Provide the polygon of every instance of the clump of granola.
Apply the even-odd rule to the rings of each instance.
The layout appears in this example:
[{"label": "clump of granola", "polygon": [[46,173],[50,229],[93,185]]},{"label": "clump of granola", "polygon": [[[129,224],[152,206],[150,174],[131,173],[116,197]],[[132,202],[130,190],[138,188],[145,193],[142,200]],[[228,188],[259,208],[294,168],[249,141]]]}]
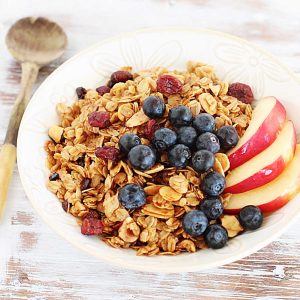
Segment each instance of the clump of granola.
[{"label": "clump of granola", "polygon": [[[198,210],[205,197],[215,197],[214,204],[221,209],[228,201],[231,194],[222,194],[223,186],[212,186],[205,183],[205,175],[209,172],[219,174],[215,178],[223,178],[229,169],[229,161],[225,153],[219,152],[220,143],[217,132],[224,126],[231,126],[221,137],[228,144],[227,133],[241,137],[250,123],[252,111],[251,105],[237,99],[231,89],[232,96],[228,95],[229,84],[220,80],[214,72],[214,68],[203,63],[188,62],[186,71],[173,71],[160,67],[133,73],[131,67],[126,67],[112,74],[109,83],[96,89],[86,89],[81,87],[77,89],[78,100],[70,106],[61,103],[56,107],[61,121],[49,129],[50,140],[44,145],[47,152],[47,165],[51,173],[48,183],[49,190],[57,195],[65,211],[80,219],[82,233],[88,235],[99,235],[108,245],[118,248],[134,248],[138,255],[176,254],[204,249],[209,245],[217,248],[229,239],[240,233],[243,229],[236,217],[222,214],[217,220],[211,219],[203,214],[195,220],[186,218],[186,229],[201,224],[208,226],[209,237],[195,234],[191,235],[184,230],[183,219],[189,212]],[[198,159],[196,169],[190,164],[190,159],[195,150],[210,152],[213,150],[210,164],[204,168]],[[209,120],[214,124],[206,124],[205,132],[209,131],[208,137],[199,139],[203,120]],[[193,129],[193,119],[203,113],[207,114],[196,121],[197,128]],[[186,132],[195,132],[199,137],[186,138]],[[203,195],[203,185],[207,191],[213,190],[214,195]],[[218,233],[222,233],[222,243],[214,240]],[[190,128],[181,130],[181,137],[177,137],[178,128],[183,126]],[[181,146],[173,149],[178,140]],[[204,156],[199,152],[195,159]],[[195,170],[206,170],[200,173]],[[197,232],[203,233],[205,228]]]}]

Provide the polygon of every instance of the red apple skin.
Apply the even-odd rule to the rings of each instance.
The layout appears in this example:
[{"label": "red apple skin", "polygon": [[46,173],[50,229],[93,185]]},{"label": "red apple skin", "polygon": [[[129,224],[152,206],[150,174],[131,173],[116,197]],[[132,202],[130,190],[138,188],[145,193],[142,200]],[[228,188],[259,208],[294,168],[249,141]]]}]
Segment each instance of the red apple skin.
[{"label": "red apple skin", "polygon": [[293,157],[296,149],[296,134],[295,132],[294,137],[292,144],[292,153],[285,158],[281,156],[277,158],[274,162],[242,181],[234,185],[225,188],[225,193],[229,193],[236,194],[248,191],[259,187],[270,182],[281,174],[287,165]]},{"label": "red apple skin", "polygon": [[[285,192],[277,197],[271,201],[256,206],[260,208],[263,213],[268,213],[273,212],[284,206],[286,204],[297,195],[300,191],[300,175],[299,173],[295,180],[294,185],[290,190]],[[241,209],[243,207],[234,209],[229,209],[225,208],[223,213],[237,215]],[[299,147],[300,150],[300,146],[299,145],[295,147]],[[245,204],[245,206],[247,205],[249,204]]]},{"label": "red apple skin", "polygon": [[[277,210],[282,207],[297,195],[300,191],[300,177],[298,177],[298,183],[293,190],[292,190],[288,193],[279,196],[270,202],[259,205],[256,206],[259,207],[263,213],[268,213],[273,212]],[[223,211],[227,214],[231,214],[236,215],[239,213],[240,209],[226,209]]]},{"label": "red apple skin", "polygon": [[271,181],[279,175],[284,169],[286,165],[285,160],[281,157],[279,157],[279,158],[269,165],[265,167],[261,170],[250,177],[236,184],[226,188],[224,192],[227,193],[237,194],[251,190],[261,186]]},{"label": "red apple skin", "polygon": [[[295,128],[292,122],[288,121],[285,128],[291,128],[287,126],[292,125],[293,135],[289,138],[285,137],[285,143],[284,148],[287,142],[290,148],[286,149],[282,148],[276,150],[280,151],[283,150],[283,151],[279,157],[267,166],[262,167],[262,169],[241,181],[233,185],[225,187],[225,193],[237,194],[241,193],[246,192],[259,187],[268,183],[273,180],[281,174],[284,170],[287,165],[293,158],[295,154],[297,141],[296,140],[296,133]],[[276,141],[270,146],[275,145]],[[252,159],[247,163],[251,163]],[[278,138],[281,136],[279,134]],[[266,151],[270,149],[269,147]]]},{"label": "red apple skin", "polygon": [[228,155],[230,163],[230,169],[233,169],[241,165],[268,147],[276,138],[286,119],[286,112],[284,106],[277,100],[276,104],[270,113],[253,136],[243,145],[234,152]]},{"label": "red apple skin", "polygon": [[268,203],[263,204],[258,206],[264,213],[271,212],[275,211],[282,207],[292,199],[299,193],[300,189],[300,175],[297,179],[297,185],[295,185],[294,189],[293,189],[288,193],[284,195],[278,197],[272,201]]},{"label": "red apple skin", "polygon": [[[282,207],[291,199],[289,195],[290,194],[286,194],[278,197],[268,203],[263,204],[261,205],[257,205],[257,207],[259,207],[263,213],[267,213],[275,211]],[[237,215],[241,209],[226,209],[223,211],[227,214],[230,214]],[[300,188],[298,188],[298,192],[300,189]]]}]

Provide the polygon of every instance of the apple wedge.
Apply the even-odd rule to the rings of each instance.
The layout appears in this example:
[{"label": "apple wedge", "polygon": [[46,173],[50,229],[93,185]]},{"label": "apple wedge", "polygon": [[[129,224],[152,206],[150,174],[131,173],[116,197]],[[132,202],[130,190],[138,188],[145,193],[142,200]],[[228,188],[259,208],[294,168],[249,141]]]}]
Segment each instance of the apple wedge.
[{"label": "apple wedge", "polygon": [[281,174],[286,166],[292,159],[294,155],[296,144],[296,133],[292,122],[288,120],[274,142],[270,146],[260,153],[240,166],[231,171],[226,177],[226,187],[225,192],[234,194],[248,191],[261,186],[271,181]]},{"label": "apple wedge", "polygon": [[225,213],[236,214],[240,211],[240,209],[248,205],[253,205],[257,206],[264,212],[271,212],[276,210],[283,206],[297,194],[300,190],[300,145],[297,145],[295,155],[293,159],[287,166],[285,169],[277,178],[265,185],[247,192],[238,194],[233,194],[225,208]]},{"label": "apple wedge", "polygon": [[262,99],[254,110],[250,124],[245,133],[241,138],[236,146],[227,153],[230,163],[230,168],[233,169],[241,165],[268,147],[276,138],[286,119],[286,111],[282,104],[274,97],[267,97]]}]

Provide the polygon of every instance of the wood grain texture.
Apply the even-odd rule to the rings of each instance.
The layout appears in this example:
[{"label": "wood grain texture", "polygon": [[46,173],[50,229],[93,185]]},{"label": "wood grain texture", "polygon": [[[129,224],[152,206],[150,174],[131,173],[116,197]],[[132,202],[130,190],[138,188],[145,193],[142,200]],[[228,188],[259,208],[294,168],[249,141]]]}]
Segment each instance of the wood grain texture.
[{"label": "wood grain texture", "polygon": [[[170,275],[129,271],[111,266],[86,255],[73,247],[50,230],[34,211],[24,194],[17,171],[15,170],[3,223],[0,228],[0,299],[77,299],[194,299],[299,299],[300,281],[300,220],[279,239],[260,251],[244,259],[221,268],[212,269],[207,272],[175,274]],[[165,25],[206,27],[235,34],[254,42],[272,52],[297,72],[300,72],[300,2],[296,1],[263,0],[243,1],[225,0],[221,1],[205,0],[116,0],[112,1],[56,0],[49,1],[33,0],[0,0],[0,50],[1,54],[0,75],[0,143],[3,141],[7,119],[13,101],[19,89],[20,75],[20,68],[9,55],[4,44],[4,36],[8,28],[17,18],[29,15],[40,15],[48,17],[58,22],[64,27],[69,37],[69,47],[61,59],[42,69],[38,81],[38,85],[62,62],[80,50],[106,37],[128,31],[152,26]]]},{"label": "wood grain texture", "polygon": [[16,147],[15,145],[6,143],[7,144],[2,145],[0,151],[0,160],[2,163],[0,169],[0,180],[1,184],[0,199],[0,221],[5,209],[7,196],[11,179],[16,161]]}]

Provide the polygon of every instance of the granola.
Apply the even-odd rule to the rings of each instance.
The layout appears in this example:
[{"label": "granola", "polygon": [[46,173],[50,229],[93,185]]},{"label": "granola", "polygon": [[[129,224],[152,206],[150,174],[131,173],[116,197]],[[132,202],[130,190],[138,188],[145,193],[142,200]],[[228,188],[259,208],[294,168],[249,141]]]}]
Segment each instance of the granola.
[{"label": "granola", "polygon": [[[233,125],[241,138],[247,128],[251,119],[252,111],[251,105],[240,101],[228,93],[229,84],[219,79],[216,75],[213,67],[202,63],[188,62],[186,71],[173,71],[160,67],[134,72],[131,67],[125,67],[112,76],[112,80],[105,86],[87,90],[83,88],[78,89],[79,99],[70,106],[61,103],[57,105],[57,112],[60,117],[60,124],[52,126],[49,130],[50,140],[44,145],[47,153],[47,166],[51,173],[47,185],[49,190],[55,194],[66,211],[79,219],[84,234],[100,234],[101,239],[109,245],[118,248],[131,248],[136,250],[138,255],[178,254],[182,252],[193,252],[207,247],[202,236],[194,237],[184,231],[182,221],[185,214],[197,208],[204,198],[201,183],[205,174],[199,174],[191,166],[175,167],[168,165],[166,153],[159,153],[159,162],[155,163],[150,169],[144,170],[133,168],[124,155],[119,150],[119,138],[127,133],[138,134],[143,145],[149,145],[154,131],[159,128],[172,128],[167,115],[172,108],[182,105],[189,108],[193,117],[204,112],[214,116],[217,130],[225,125]],[[145,204],[141,207],[129,210],[122,206],[118,198],[119,190],[130,183],[142,186],[146,195]],[[165,102],[165,110],[163,116],[154,121],[147,116],[142,109],[144,101],[148,96],[157,96]],[[228,231],[230,238],[244,230],[236,217],[222,215],[220,222]],[[226,154],[220,152],[215,154],[214,170],[224,176],[229,170],[229,161]],[[224,205],[229,201],[230,193],[220,196]],[[214,219],[209,224],[217,223]],[[92,224],[92,228],[87,227]]]}]

